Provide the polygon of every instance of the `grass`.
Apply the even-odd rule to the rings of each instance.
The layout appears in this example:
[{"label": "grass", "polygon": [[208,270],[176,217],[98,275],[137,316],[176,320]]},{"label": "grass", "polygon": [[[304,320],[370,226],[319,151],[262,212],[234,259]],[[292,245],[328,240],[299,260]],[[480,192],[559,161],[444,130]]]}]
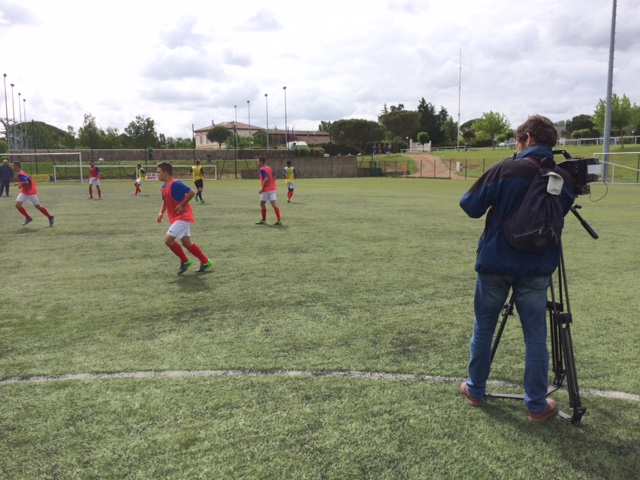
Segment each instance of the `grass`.
[{"label": "grass", "polygon": [[[86,186],[60,183],[39,185],[41,202],[57,217],[54,229],[36,211],[33,223],[25,228],[10,199],[0,198],[3,287],[3,306],[0,326],[0,451],[0,478],[554,478],[630,478],[637,474],[640,412],[637,402],[582,395],[587,412],[579,429],[558,418],[543,425],[529,425],[522,402],[491,399],[483,409],[469,409],[458,394],[455,379],[465,377],[472,320],[475,245],[483,223],[466,218],[457,203],[471,182],[364,178],[298,181],[292,204],[286,204],[283,188],[279,191],[284,227],[253,225],[259,219],[257,181],[210,181],[205,184],[204,205],[194,205],[193,239],[214,261],[213,271],[199,276],[193,267],[182,277],[176,276],[178,260],[161,242],[168,225],[154,223],[160,204],[157,182],[145,182],[142,197],[131,197],[131,182],[103,182],[103,201],[87,201]],[[602,202],[581,198],[582,214],[601,237],[595,242],[572,216],[568,217],[564,235],[573,320],[573,336],[580,388],[639,394],[640,377],[635,366],[640,353],[637,287],[638,188],[613,185]],[[263,373],[255,376],[116,378],[12,383],[6,379],[46,375],[188,371],[231,370]],[[522,379],[523,346],[516,318],[509,321],[494,364],[492,379],[518,384]],[[319,373],[352,371],[444,376],[452,383],[326,376]],[[319,372],[314,376],[293,377],[271,373],[292,370]],[[570,409],[565,391],[553,394],[563,411]],[[602,185],[593,186],[593,200],[604,194]]]}]

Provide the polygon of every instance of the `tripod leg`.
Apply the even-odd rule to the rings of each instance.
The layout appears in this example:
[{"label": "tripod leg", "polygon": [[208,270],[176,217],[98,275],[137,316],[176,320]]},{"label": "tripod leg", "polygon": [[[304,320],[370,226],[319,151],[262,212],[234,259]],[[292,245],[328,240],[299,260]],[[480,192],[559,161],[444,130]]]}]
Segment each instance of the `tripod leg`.
[{"label": "tripod leg", "polygon": [[513,315],[514,303],[515,303],[514,296],[513,291],[508,302],[503,308],[502,313],[502,319],[494,340],[492,348],[491,357],[492,363],[497,349],[498,345],[504,330],[509,315]]}]

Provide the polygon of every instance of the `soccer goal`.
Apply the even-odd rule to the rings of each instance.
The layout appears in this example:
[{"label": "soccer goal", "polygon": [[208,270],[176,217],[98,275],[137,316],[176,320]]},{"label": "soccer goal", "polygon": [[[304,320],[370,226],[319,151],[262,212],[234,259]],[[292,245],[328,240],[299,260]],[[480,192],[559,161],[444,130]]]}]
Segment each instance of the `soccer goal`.
[{"label": "soccer goal", "polygon": [[[106,165],[99,163],[95,166],[99,167],[101,180],[114,180],[133,179],[137,178],[137,169],[135,164]],[[83,178],[89,178],[89,164],[82,165],[74,164],[54,164],[53,171],[54,181],[80,180],[81,184]]]},{"label": "soccer goal", "polygon": [[608,176],[607,183],[612,184],[640,184],[640,152],[611,152],[606,154],[602,153],[594,153],[594,157],[598,159],[602,168],[604,159],[608,156]]},{"label": "soccer goal", "polygon": [[46,175],[48,178],[52,173],[55,181],[56,168],[63,164],[67,164],[77,170],[80,169],[80,183],[83,183],[82,170],[82,152],[57,152],[53,153],[49,152],[46,153],[42,152],[40,153],[5,153],[1,156],[8,157],[10,161],[20,161],[22,165],[22,169],[30,175]]}]

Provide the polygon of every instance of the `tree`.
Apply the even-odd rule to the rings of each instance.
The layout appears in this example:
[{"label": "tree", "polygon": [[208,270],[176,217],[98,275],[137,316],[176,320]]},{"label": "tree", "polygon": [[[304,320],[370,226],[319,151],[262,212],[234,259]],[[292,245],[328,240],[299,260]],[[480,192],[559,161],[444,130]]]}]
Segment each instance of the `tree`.
[{"label": "tree", "polygon": [[[617,94],[613,94],[611,104],[611,131],[619,135],[621,139],[621,148],[624,149],[624,135],[626,130],[630,130],[630,127],[637,122],[640,117],[640,108],[634,103],[632,104],[629,98],[624,93],[621,99]],[[605,100],[600,99],[593,116],[593,122],[597,129],[605,134],[605,124],[606,102]]]},{"label": "tree", "polygon": [[420,114],[419,131],[423,131],[428,133],[433,144],[437,145],[441,145],[445,143],[446,135],[445,137],[444,124],[449,116],[447,110],[442,106],[437,114],[435,108],[431,103],[427,103],[423,97],[418,106],[418,111]]},{"label": "tree", "polygon": [[333,142],[339,145],[349,146],[354,148],[363,154],[374,144],[385,140],[386,134],[385,128],[377,122],[361,119],[348,119],[332,122],[330,133]]},{"label": "tree", "polygon": [[417,139],[420,144],[422,144],[423,150],[424,152],[424,144],[428,142],[430,137],[429,138],[429,134],[426,132],[419,132],[417,135]]},{"label": "tree", "polygon": [[143,116],[136,116],[134,120],[123,130],[129,139],[129,148],[141,148],[146,150],[148,148],[157,148],[159,142],[157,133],[155,129],[155,122],[150,118]]},{"label": "tree", "polygon": [[[481,118],[477,120],[473,123],[473,129],[477,132],[483,132],[491,138],[495,138],[498,134],[507,133],[510,128],[510,123],[505,115],[495,112],[490,111],[489,113],[484,112]],[[495,141],[493,146],[495,149]]]},{"label": "tree", "polygon": [[597,136],[600,134],[595,129],[593,121],[593,116],[585,114],[580,114],[567,121],[565,127],[566,131],[570,134],[574,134],[572,133],[579,130],[588,130],[591,132],[588,136]]},{"label": "tree", "polygon": [[443,125],[443,130],[445,138],[445,144],[453,145],[458,143],[458,138],[459,134],[458,129],[458,124],[450,115]]},{"label": "tree", "polygon": [[77,144],[79,146],[91,149],[96,149],[100,147],[100,140],[104,133],[104,132],[97,127],[96,120],[94,116],[90,113],[85,113],[84,115],[83,126],[78,129]]},{"label": "tree", "polygon": [[474,140],[475,136],[475,130],[473,129],[473,125],[478,119],[472,119],[460,125],[460,130],[462,137],[466,143],[470,143]]},{"label": "tree", "polygon": [[209,129],[206,136],[209,141],[213,143],[218,143],[220,148],[230,135],[231,131],[226,127],[219,125]]},{"label": "tree", "polygon": [[409,111],[397,109],[394,111],[392,106],[392,111],[378,117],[378,121],[387,129],[392,136],[399,136],[404,138],[409,137],[414,138],[419,130],[420,113],[416,111]]}]

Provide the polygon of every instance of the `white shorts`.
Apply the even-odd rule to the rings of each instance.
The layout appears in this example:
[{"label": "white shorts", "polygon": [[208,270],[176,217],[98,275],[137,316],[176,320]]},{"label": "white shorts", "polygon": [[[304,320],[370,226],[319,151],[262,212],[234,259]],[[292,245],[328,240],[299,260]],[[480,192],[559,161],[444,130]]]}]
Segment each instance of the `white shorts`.
[{"label": "white shorts", "polygon": [[190,228],[191,223],[186,221],[178,220],[172,224],[166,234],[181,240],[184,237],[191,237]]},{"label": "white shorts", "polygon": [[100,180],[96,177],[90,177],[89,180],[89,184],[91,185],[100,186]]},{"label": "white shorts", "polygon": [[293,181],[287,184],[287,188],[291,190],[294,189],[295,186]]},{"label": "white shorts", "polygon": [[135,183],[139,185],[141,185],[143,183],[143,179],[137,178],[139,179],[136,179]]},{"label": "white shorts", "polygon": [[20,193],[17,197],[17,202],[26,203],[36,206],[39,205],[39,201],[37,195],[26,195],[22,193]]},{"label": "white shorts", "polygon": [[260,195],[260,201],[276,201],[276,191],[270,191],[272,192],[268,192],[262,193]]}]

